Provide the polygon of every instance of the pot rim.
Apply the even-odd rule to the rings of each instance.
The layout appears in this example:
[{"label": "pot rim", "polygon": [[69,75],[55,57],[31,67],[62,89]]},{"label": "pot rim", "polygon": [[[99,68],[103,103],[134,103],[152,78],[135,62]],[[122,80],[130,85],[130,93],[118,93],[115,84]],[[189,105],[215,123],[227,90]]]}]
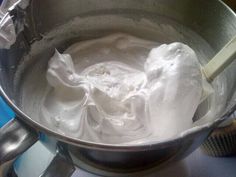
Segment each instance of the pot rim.
[{"label": "pot rim", "polygon": [[[211,132],[211,130],[223,121],[228,116],[224,116],[221,118],[219,118],[214,121],[195,128],[195,127],[184,132],[175,137],[167,139],[166,141],[160,141],[152,142],[148,144],[138,144],[134,145],[130,144],[110,144],[96,143],[75,138],[65,135],[63,135],[57,132],[53,131],[41,124],[32,119],[26,114],[17,107],[14,103],[7,95],[4,91],[1,85],[0,86],[0,95],[13,110],[14,111],[16,115],[16,119],[20,119],[19,120],[24,122],[30,126],[37,130],[38,133],[43,133],[50,137],[51,136],[62,142],[70,144],[76,146],[84,148],[95,149],[95,150],[118,151],[144,151],[148,150],[164,148],[164,147],[176,144],[180,144],[185,138],[190,138],[196,134],[203,131],[207,131]],[[234,11],[221,0],[217,0],[220,4],[226,8],[232,15],[234,15],[236,21],[236,15]]]}]

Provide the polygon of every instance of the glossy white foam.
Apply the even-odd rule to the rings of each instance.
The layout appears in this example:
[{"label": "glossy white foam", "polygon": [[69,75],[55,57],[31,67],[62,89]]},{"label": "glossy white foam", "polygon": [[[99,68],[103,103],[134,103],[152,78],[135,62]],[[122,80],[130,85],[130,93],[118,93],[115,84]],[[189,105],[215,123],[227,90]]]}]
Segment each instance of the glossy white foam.
[{"label": "glossy white foam", "polygon": [[158,47],[157,43],[144,40],[125,34],[114,34],[109,36],[98,39],[82,42],[72,45],[63,55],[56,51],[54,55],[51,59],[48,66],[47,77],[48,82],[52,88],[49,89],[42,103],[41,114],[41,121],[59,132],[75,137],[94,142],[115,144],[124,143],[144,143],[154,140],[163,140],[172,137],[181,132],[191,127],[192,123],[192,118],[200,101],[202,92],[202,77],[199,64],[195,53],[191,48],[181,43],[173,43],[169,45],[164,44]]}]

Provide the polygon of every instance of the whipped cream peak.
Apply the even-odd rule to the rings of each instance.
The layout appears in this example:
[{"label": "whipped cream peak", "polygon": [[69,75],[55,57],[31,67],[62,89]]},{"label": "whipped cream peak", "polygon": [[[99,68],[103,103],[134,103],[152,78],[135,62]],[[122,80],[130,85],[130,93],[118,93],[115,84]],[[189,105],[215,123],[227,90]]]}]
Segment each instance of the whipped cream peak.
[{"label": "whipped cream peak", "polygon": [[[64,85],[65,84],[73,84],[74,79],[75,75],[75,71],[73,62],[71,56],[68,54],[60,54],[55,48],[55,52],[48,64],[49,68],[47,72],[47,79],[49,84],[54,87],[59,87]],[[62,77],[57,77],[60,76]]]}]

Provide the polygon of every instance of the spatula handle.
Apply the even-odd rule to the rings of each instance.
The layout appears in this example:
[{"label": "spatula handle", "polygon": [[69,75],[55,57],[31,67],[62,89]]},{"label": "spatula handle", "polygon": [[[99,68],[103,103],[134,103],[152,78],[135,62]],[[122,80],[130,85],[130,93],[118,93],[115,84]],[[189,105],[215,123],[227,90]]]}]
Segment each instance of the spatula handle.
[{"label": "spatula handle", "polygon": [[217,53],[215,57],[208,62],[203,68],[203,74],[204,72],[206,79],[209,81],[207,82],[212,82],[216,76],[217,76],[229,65],[233,62],[236,57],[236,35],[230,42],[225,45],[225,46],[221,51]]}]

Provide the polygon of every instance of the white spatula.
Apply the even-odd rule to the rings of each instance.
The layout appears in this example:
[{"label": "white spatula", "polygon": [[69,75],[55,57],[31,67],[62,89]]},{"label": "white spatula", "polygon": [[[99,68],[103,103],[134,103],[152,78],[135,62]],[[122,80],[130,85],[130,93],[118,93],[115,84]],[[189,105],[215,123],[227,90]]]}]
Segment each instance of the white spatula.
[{"label": "white spatula", "polygon": [[[212,92],[213,94],[213,89],[210,83],[228,66],[236,59],[236,36],[234,37],[233,37],[231,41],[224,46],[206,65],[202,68],[202,72],[206,79],[205,84],[203,84],[203,93],[201,101],[201,103],[198,108],[199,109],[206,99]],[[205,118],[201,118],[193,124],[196,126],[199,125],[203,125],[204,123],[209,122],[208,117],[209,116],[203,117]],[[232,112],[232,109],[229,110]],[[234,108],[236,106],[235,104]]]},{"label": "white spatula", "polygon": [[236,57],[236,35],[230,42],[225,45],[221,51],[217,53],[215,57],[208,62],[203,68],[202,71],[206,78],[208,82],[212,82],[216,76],[217,76],[228,66],[233,62]]}]

